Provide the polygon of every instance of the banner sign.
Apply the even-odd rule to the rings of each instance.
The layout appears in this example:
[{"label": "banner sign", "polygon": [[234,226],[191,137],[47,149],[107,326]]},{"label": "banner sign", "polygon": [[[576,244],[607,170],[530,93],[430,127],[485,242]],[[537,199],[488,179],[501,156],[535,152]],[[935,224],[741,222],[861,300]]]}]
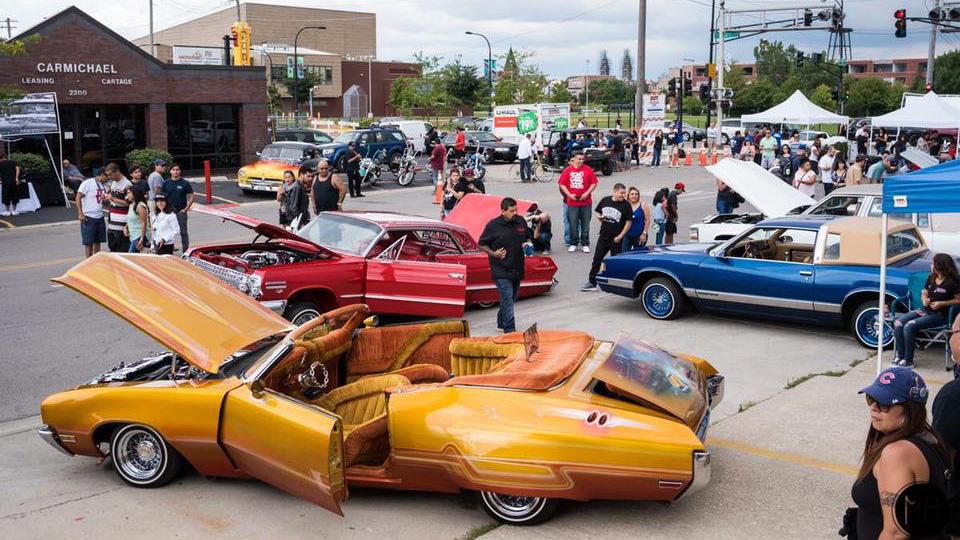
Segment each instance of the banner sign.
[{"label": "banner sign", "polygon": [[224,65],[224,52],[223,48],[211,47],[201,47],[173,46],[173,63],[179,65]]},{"label": "banner sign", "polygon": [[526,111],[517,116],[517,129],[520,134],[524,134],[536,131],[538,124],[538,120],[536,112],[532,111]]},{"label": "banner sign", "polygon": [[27,94],[13,99],[0,102],[0,138],[7,139],[28,135],[57,134],[60,130],[56,92]]},{"label": "banner sign", "polygon": [[251,28],[246,22],[235,22],[231,27],[231,36],[233,40],[233,65],[238,66],[249,66],[252,64],[251,49]]}]

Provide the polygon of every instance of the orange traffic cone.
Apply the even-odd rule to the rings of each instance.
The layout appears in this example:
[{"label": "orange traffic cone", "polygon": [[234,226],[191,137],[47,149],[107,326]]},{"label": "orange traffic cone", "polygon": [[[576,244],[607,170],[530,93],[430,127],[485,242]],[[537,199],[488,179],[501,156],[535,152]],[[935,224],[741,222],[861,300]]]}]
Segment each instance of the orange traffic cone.
[{"label": "orange traffic cone", "polygon": [[693,165],[692,156],[692,152],[687,152],[686,155],[685,165],[687,166],[691,166]]},{"label": "orange traffic cone", "polygon": [[706,150],[705,149],[701,149],[699,156],[699,162],[700,166],[706,166],[707,164]]},{"label": "orange traffic cone", "polygon": [[712,155],[712,165],[716,165],[718,162],[718,153],[716,152],[715,151]]},{"label": "orange traffic cone", "polygon": [[679,168],[680,166],[680,161],[677,152],[673,152],[671,156],[671,162],[670,166],[671,168],[675,167]]},{"label": "orange traffic cone", "polygon": [[443,195],[443,186],[442,182],[436,182],[436,187],[433,204],[441,204]]}]

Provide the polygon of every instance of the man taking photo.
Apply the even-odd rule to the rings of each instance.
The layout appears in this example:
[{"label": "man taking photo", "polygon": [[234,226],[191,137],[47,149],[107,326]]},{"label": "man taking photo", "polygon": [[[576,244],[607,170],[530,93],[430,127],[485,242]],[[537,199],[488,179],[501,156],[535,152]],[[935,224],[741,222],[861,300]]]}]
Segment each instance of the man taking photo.
[{"label": "man taking photo", "polygon": [[517,201],[507,196],[500,202],[501,215],[487,223],[479,240],[479,248],[488,255],[493,279],[498,290],[500,303],[497,319],[497,328],[506,333],[515,332],[514,304],[518,297],[520,284],[524,276],[524,244],[532,239],[533,235],[524,219],[517,215]]}]

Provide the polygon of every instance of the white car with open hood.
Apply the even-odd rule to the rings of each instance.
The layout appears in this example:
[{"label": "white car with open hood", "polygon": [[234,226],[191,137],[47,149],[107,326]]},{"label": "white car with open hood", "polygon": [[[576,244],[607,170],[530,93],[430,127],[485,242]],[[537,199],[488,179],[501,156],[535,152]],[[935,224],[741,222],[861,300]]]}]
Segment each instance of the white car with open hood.
[{"label": "white car with open hood", "polygon": [[[817,215],[857,216],[876,217],[882,216],[882,184],[864,184],[837,189],[818,202],[811,199],[753,163],[725,159],[716,165],[706,168],[715,176],[729,185],[762,213],[720,214],[709,216],[702,222],[691,226],[690,241],[707,242],[725,240],[744,232],[754,223],[763,219],[779,217],[794,213]],[[943,252],[956,256],[960,255],[960,214],[949,213],[945,214],[892,214],[891,219],[914,222],[930,249],[935,252]]]},{"label": "white car with open hood", "polygon": [[706,168],[713,176],[722,181],[739,194],[759,212],[746,213],[715,214],[705,217],[702,222],[690,226],[690,241],[708,242],[728,239],[745,231],[753,224],[768,218],[780,217],[793,213],[798,213],[815,204],[815,200],[801,193],[790,185],[751,161],[742,161],[728,158]]}]

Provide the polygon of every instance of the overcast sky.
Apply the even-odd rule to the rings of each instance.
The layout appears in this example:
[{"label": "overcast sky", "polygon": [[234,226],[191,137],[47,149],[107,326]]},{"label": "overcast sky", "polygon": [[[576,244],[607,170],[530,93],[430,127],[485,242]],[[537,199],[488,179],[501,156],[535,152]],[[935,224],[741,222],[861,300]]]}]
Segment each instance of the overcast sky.
[{"label": "overcast sky", "polygon": [[[626,47],[636,56],[638,0],[373,0],[369,1],[259,0],[268,3],[372,12],[377,13],[378,57],[387,60],[408,60],[419,50],[449,59],[459,54],[468,62],[481,65],[487,49],[481,37],[463,35],[465,29],[485,33],[492,42],[494,55],[504,53],[509,46],[533,52],[542,69],[553,79],[586,72],[588,59],[590,72],[596,75],[601,51],[607,49],[613,73],[619,74],[619,64]],[[655,79],[670,66],[678,66],[687,58],[706,61],[711,0],[648,0],[646,78]],[[853,29],[853,58],[858,59],[884,59],[927,56],[929,25],[909,22],[907,39],[894,39],[894,10],[906,6],[909,16],[926,16],[933,0],[846,0],[847,26]],[[14,18],[20,31],[74,4],[127,38],[148,34],[148,0],[4,0],[0,5],[0,19]],[[234,5],[232,0],[154,0],[155,28],[160,29]],[[827,47],[828,33],[824,31],[770,33],[765,37],[793,43],[807,52]],[[728,10],[801,4],[832,5],[833,1],[727,0]],[[749,63],[759,36],[728,43],[726,58]],[[960,34],[939,37],[938,54],[960,47]],[[749,22],[745,17],[734,23]]]}]

